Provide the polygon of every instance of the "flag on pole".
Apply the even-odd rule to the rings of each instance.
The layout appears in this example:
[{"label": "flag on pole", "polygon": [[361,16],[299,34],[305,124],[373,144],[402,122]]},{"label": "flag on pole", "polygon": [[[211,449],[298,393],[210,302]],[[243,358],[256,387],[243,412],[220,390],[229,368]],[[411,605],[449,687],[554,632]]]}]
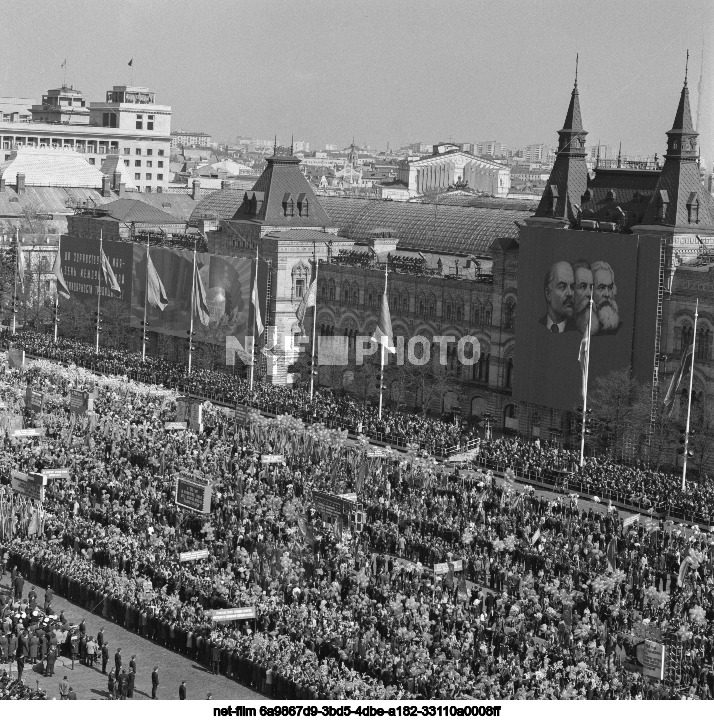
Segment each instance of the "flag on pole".
[{"label": "flag on pole", "polygon": [[257,334],[259,337],[262,333],[264,328],[261,316],[258,289],[258,264],[256,261],[256,269],[252,294],[252,302],[255,314],[255,327],[257,330]]},{"label": "flag on pole", "polygon": [[580,344],[578,359],[581,367],[581,376],[582,378],[581,393],[584,400],[587,395],[587,365],[589,354],[590,338],[590,334],[586,333],[583,337]]},{"label": "flag on pole", "polygon": [[147,263],[148,285],[147,300],[149,304],[163,311],[168,304],[168,300],[165,289],[152,261],[149,253],[147,250]]},{"label": "flag on pole", "polygon": [[614,572],[617,568],[617,561],[616,557],[617,551],[617,540],[614,536],[607,547],[606,554],[607,560],[610,570]]},{"label": "flag on pole", "polygon": [[194,312],[198,317],[202,325],[208,325],[210,321],[210,317],[206,302],[206,294],[203,282],[197,269],[196,268],[194,283]]},{"label": "flag on pole", "polygon": [[694,348],[693,342],[683,354],[678,367],[672,378],[664,399],[664,407],[667,414],[671,415],[674,405],[675,398],[687,370],[690,367]]},{"label": "flag on pole", "polygon": [[390,353],[397,353],[393,341],[393,336],[391,318],[388,302],[386,287],[382,299],[379,320],[372,337],[373,340],[382,345]]},{"label": "flag on pole", "polygon": [[303,297],[297,310],[296,314],[301,327],[303,326],[304,318],[308,309],[315,306],[316,298],[316,280],[313,280],[307,292]]},{"label": "flag on pole", "polygon": [[26,269],[24,256],[20,242],[19,236],[18,234],[17,239],[16,253],[17,251],[17,268],[19,288],[20,293],[24,295],[25,289],[25,281]]},{"label": "flag on pole", "polygon": [[541,535],[541,533],[540,529],[536,529],[531,539],[531,545],[533,546],[537,542]]},{"label": "flag on pole", "polygon": [[57,293],[66,299],[70,299],[70,293],[62,273],[61,264],[61,251],[58,243],[58,250],[54,262],[53,271],[56,281],[56,287]]},{"label": "flag on pole", "polygon": [[115,292],[122,292],[113,270],[107,257],[103,250],[101,252],[101,266],[104,282]]}]

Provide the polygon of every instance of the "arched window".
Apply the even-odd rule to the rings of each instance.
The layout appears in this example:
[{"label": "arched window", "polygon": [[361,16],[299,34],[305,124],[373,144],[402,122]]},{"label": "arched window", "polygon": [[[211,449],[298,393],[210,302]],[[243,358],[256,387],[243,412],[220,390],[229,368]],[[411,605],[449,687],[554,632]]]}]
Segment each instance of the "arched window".
[{"label": "arched window", "polygon": [[506,363],[505,374],[505,388],[512,388],[512,379],[514,363],[512,357],[509,357]]},{"label": "arched window", "polygon": [[692,342],[693,333],[693,329],[689,322],[685,322],[682,327],[681,332],[681,341],[680,350],[683,354],[688,350]]},{"label": "arched window", "polygon": [[359,287],[356,282],[352,284],[352,299],[354,304],[357,305],[359,304]]},{"label": "arched window", "polygon": [[475,326],[481,326],[482,320],[482,307],[481,303],[477,300],[475,300],[472,310],[472,324]]},{"label": "arched window", "polygon": [[420,296],[418,300],[419,314],[422,317],[424,317],[426,312],[426,307],[425,300],[423,296]]},{"label": "arched window", "polygon": [[709,328],[703,327],[697,330],[697,338],[696,359],[705,361],[709,360],[710,353],[711,334]]},{"label": "arched window", "polygon": [[504,328],[508,330],[512,330],[515,326],[516,304],[514,300],[509,298],[506,302],[505,306],[504,319]]},{"label": "arched window", "polygon": [[334,302],[336,293],[335,283],[333,279],[330,279],[328,283],[328,288],[329,300]]},{"label": "arched window", "polygon": [[462,321],[464,316],[464,306],[461,301],[457,301],[455,308],[455,316],[457,321]]},{"label": "arched window", "polygon": [[431,294],[428,299],[428,313],[429,317],[435,317],[436,313],[436,298]]},{"label": "arched window", "polygon": [[492,321],[492,307],[489,302],[484,308],[483,319],[483,326],[490,326]]},{"label": "arched window", "polygon": [[350,290],[349,286],[345,285],[343,288],[343,301],[345,305],[349,305],[350,303]]},{"label": "arched window", "polygon": [[404,313],[408,313],[409,311],[410,301],[409,294],[405,292],[402,296],[401,300],[402,302],[402,312]]},{"label": "arched window", "polygon": [[320,283],[319,286],[318,293],[318,297],[319,299],[324,301],[327,297],[327,287],[325,283]]},{"label": "arched window", "polygon": [[445,308],[445,316],[448,320],[452,318],[452,306],[451,302],[447,302]]}]

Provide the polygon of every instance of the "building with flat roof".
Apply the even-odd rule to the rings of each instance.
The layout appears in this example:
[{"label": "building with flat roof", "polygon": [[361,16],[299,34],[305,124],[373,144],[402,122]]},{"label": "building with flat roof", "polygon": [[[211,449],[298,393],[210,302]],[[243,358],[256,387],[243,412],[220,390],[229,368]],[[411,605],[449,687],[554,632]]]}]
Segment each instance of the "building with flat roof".
[{"label": "building with flat roof", "polygon": [[171,132],[171,148],[190,147],[206,147],[211,145],[212,138],[210,134],[198,131],[175,130]]},{"label": "building with flat roof", "polygon": [[78,90],[65,87],[50,91],[44,96],[42,104],[32,106],[32,122],[0,121],[0,161],[9,160],[13,150],[25,147],[60,149],[70,149],[83,154],[91,165],[101,167],[108,155],[121,155],[124,165],[131,170],[136,188],[143,192],[165,192],[168,186],[169,174],[171,106],[156,105],[154,93],[143,87],[115,86],[107,93],[105,102],[90,102],[87,114],[86,103]]}]

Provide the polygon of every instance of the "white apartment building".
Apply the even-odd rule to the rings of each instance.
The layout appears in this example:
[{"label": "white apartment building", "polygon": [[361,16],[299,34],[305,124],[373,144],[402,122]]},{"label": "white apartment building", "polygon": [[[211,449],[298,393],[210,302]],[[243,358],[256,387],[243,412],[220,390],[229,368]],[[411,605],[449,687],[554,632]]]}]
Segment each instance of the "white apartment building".
[{"label": "white apartment building", "polygon": [[[67,114],[65,109],[48,110],[46,100],[53,98],[61,106],[63,97],[71,94],[54,91],[43,97],[43,105],[33,107],[33,120],[29,122],[0,122],[0,162],[10,159],[13,150],[26,146],[71,149],[83,154],[91,165],[100,167],[108,155],[120,155],[126,168],[131,172],[138,190],[144,192],[164,192],[168,188],[171,139],[171,107],[156,104],[154,93],[147,88],[128,86],[115,86],[107,93],[105,102],[90,102],[88,123],[86,117],[78,122],[43,122],[38,119]],[[83,108],[81,94],[72,88],[72,102],[79,108]]]},{"label": "white apartment building", "polygon": [[171,148],[186,147],[210,147],[212,138],[210,134],[202,132],[179,130],[171,132]]}]

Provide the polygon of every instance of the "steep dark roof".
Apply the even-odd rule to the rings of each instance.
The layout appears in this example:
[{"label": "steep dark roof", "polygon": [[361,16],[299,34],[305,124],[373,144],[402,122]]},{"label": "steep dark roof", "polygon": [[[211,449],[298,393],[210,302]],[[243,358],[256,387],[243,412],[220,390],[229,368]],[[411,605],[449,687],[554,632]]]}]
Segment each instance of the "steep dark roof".
[{"label": "steep dark roof", "polygon": [[[251,190],[257,193],[263,193],[263,202],[255,215],[251,213],[247,204],[241,206],[233,217],[234,220],[249,220],[272,226],[290,226],[321,227],[330,226],[331,222],[314,193],[310,184],[299,170],[300,159],[292,156],[274,156],[267,159],[267,166]],[[309,215],[300,217],[296,209],[294,216],[286,217],[284,206],[286,197],[291,197],[296,204],[298,196],[305,194],[309,207]]]},{"label": "steep dark roof", "polygon": [[370,239],[378,228],[391,228],[399,240],[398,247],[470,254],[489,255],[492,242],[498,238],[518,238],[518,229],[515,223],[526,220],[531,214],[527,211],[423,204],[392,202],[377,200],[345,198],[325,196],[322,200],[323,205],[342,235],[357,240]]},{"label": "steep dark roof", "polygon": [[648,203],[652,197],[660,175],[660,170],[634,170],[614,168],[598,168],[590,180],[582,204],[582,218],[600,220],[608,222],[619,222],[626,228],[642,222]]}]

